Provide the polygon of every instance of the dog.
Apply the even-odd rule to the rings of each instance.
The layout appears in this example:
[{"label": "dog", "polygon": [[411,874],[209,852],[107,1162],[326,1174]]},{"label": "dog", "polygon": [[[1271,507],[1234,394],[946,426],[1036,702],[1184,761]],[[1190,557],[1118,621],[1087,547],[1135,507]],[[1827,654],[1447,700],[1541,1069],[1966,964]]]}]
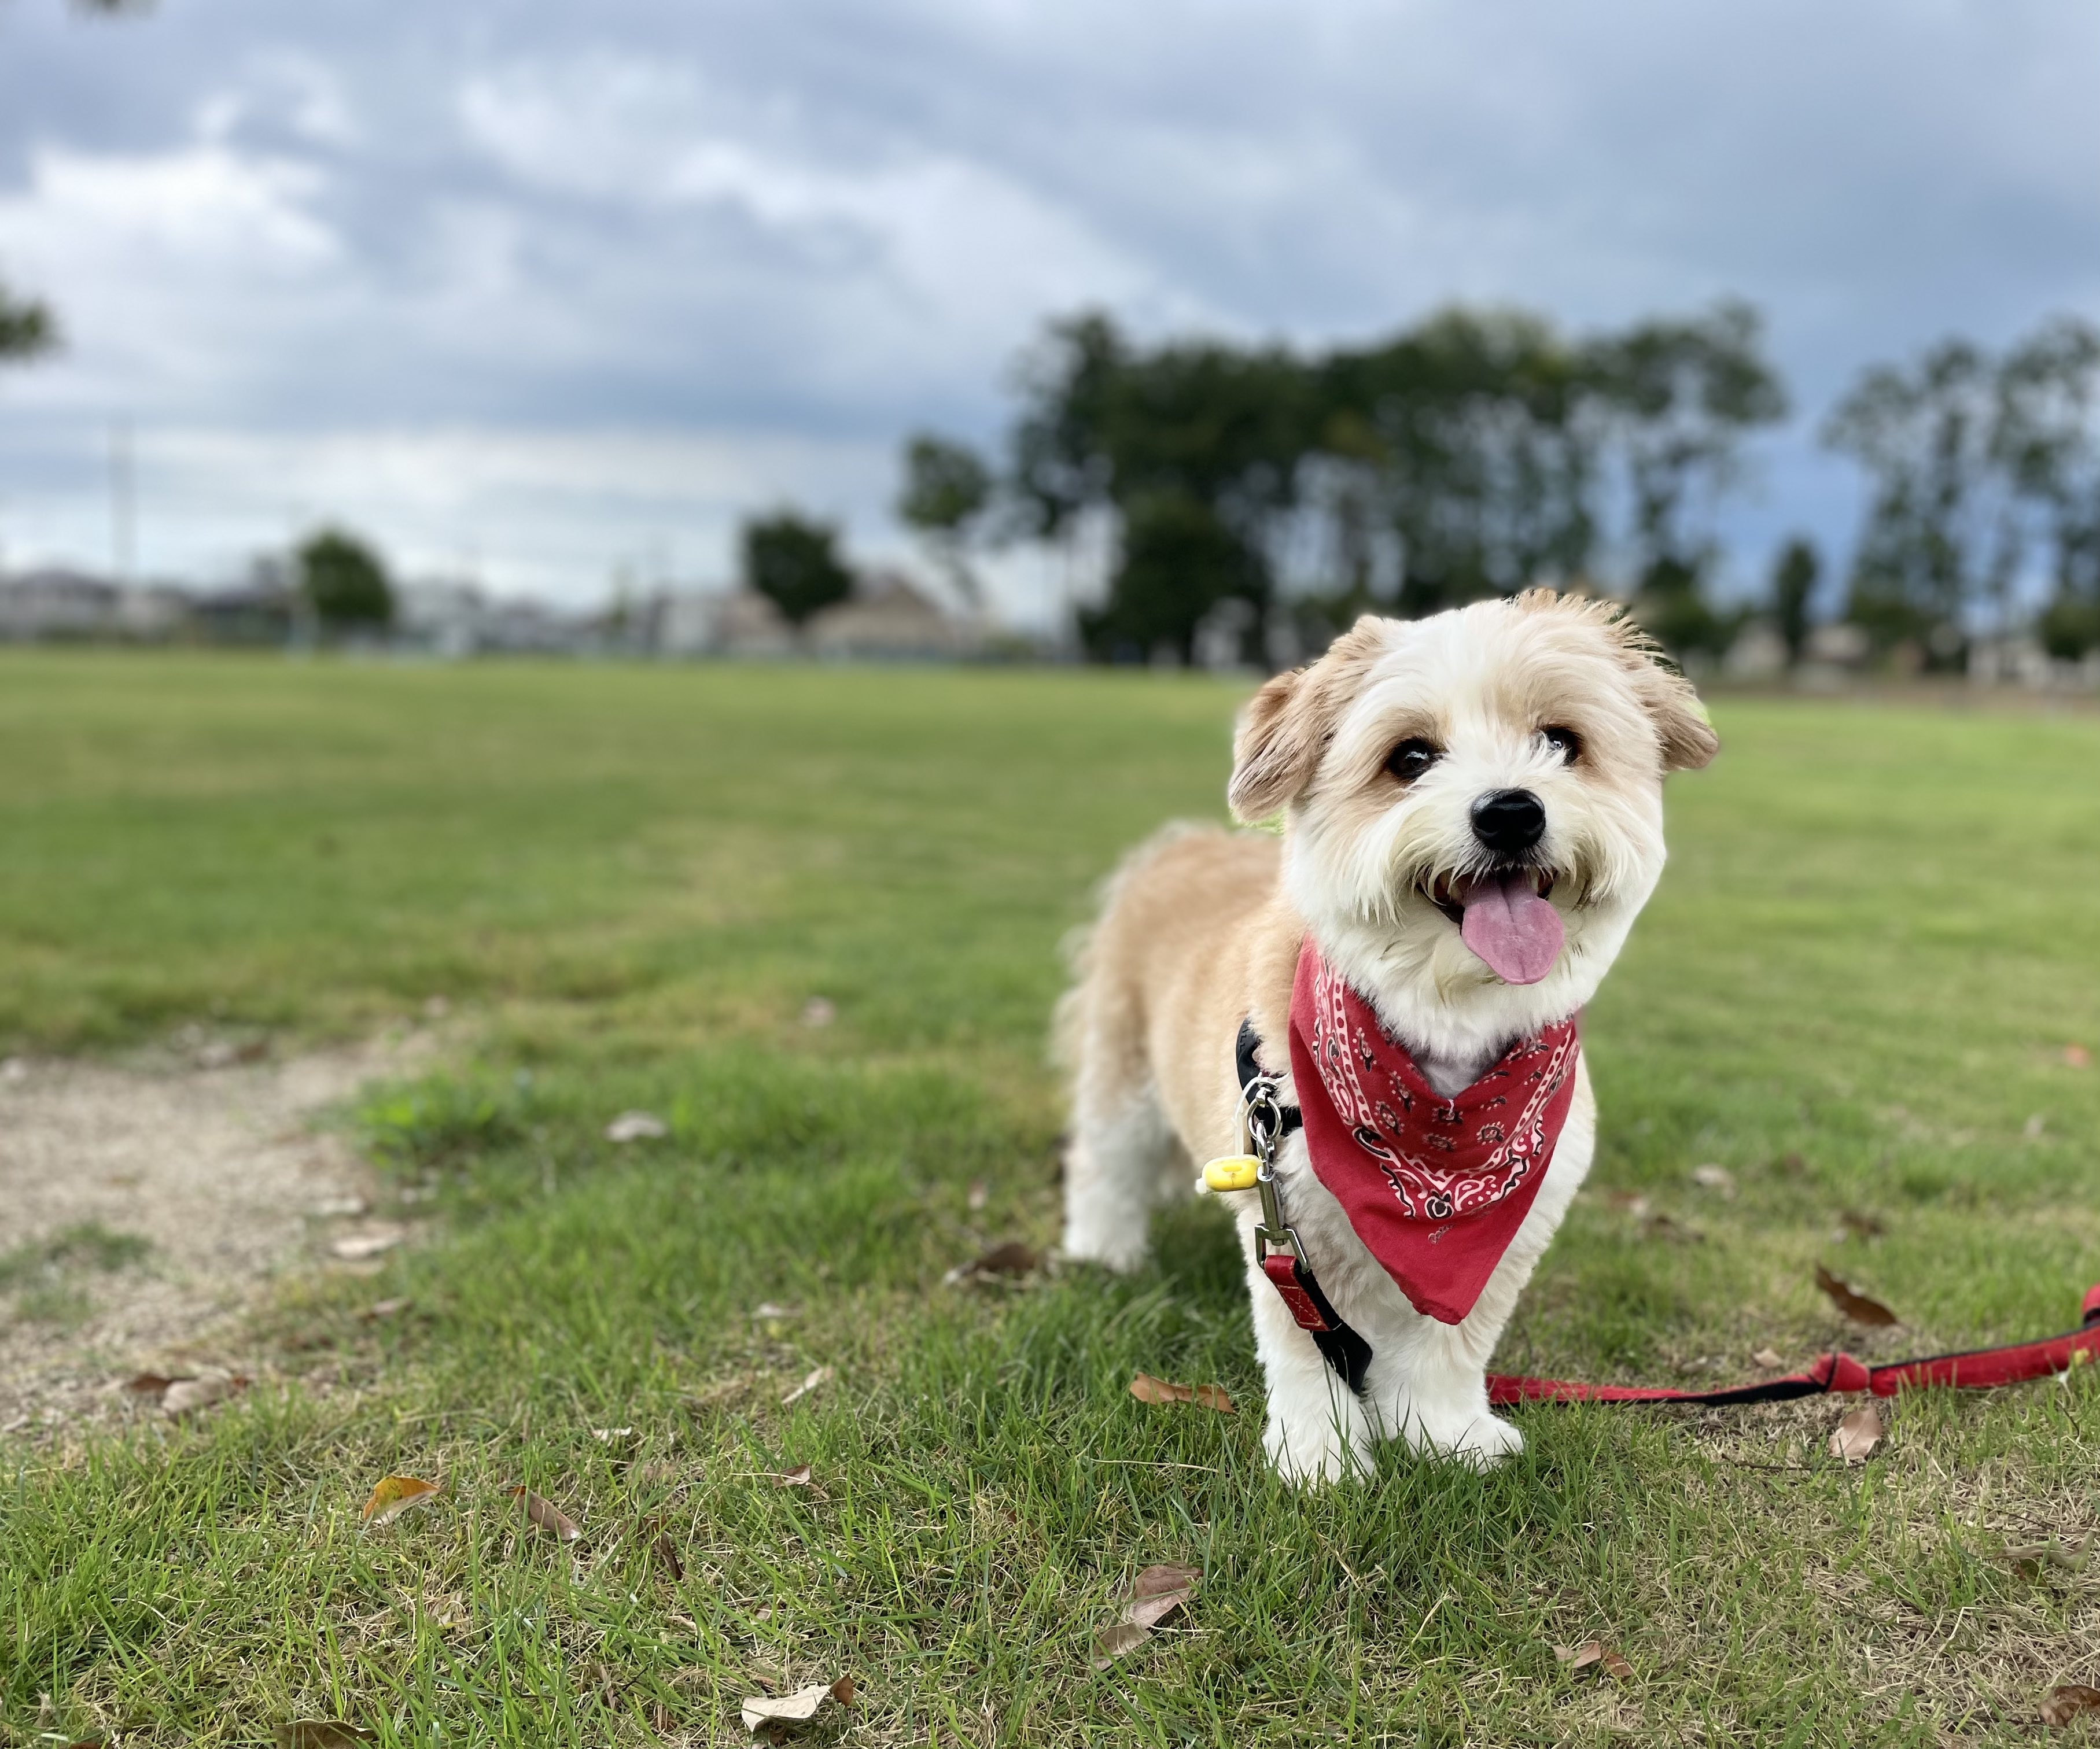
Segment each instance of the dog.
[{"label": "dog", "polygon": [[1132,853],[1108,883],[1099,920],[1079,940],[1056,1031],[1071,1092],[1062,1253],[1124,1271],[1143,1261],[1150,1208],[1187,1188],[1199,1165],[1236,1210],[1267,1388],[1266,1454],[1286,1479],[1322,1483],[1365,1471],[1382,1439],[1484,1467],[1522,1449],[1519,1430],[1491,1414],[1485,1368],[1520,1293],[1591,1164],[1597,1110],[1573,1023],[1618,954],[1665,866],[1661,788],[1667,773],[1705,765],[1718,745],[1692,688],[1614,604],[1539,588],[1408,622],[1366,615],[1312,665],[1268,681],[1241,715],[1227,800],[1245,827],[1282,820],[1282,833],[1172,826]]}]

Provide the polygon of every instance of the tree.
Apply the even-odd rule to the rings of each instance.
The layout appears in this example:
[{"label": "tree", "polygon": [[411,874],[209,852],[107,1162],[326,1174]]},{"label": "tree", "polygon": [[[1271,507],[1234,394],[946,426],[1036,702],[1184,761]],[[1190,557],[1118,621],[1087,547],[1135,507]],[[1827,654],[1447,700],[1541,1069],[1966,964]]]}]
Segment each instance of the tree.
[{"label": "tree", "polygon": [[2094,431],[2095,402],[2100,402],[2100,330],[2079,317],[2058,317],[2011,350],[1999,370],[1998,425],[1993,435],[1993,458],[2010,476],[2013,490],[2030,509],[2033,540],[2046,548],[2052,597],[2036,621],[2036,632],[2051,655],[2075,661],[2100,641],[2100,438]]},{"label": "tree", "polygon": [[899,517],[925,538],[952,585],[973,609],[982,605],[982,588],[965,554],[972,526],[982,519],[992,499],[994,481],[990,466],[970,447],[921,433],[907,440],[905,456],[905,484],[897,507]]},{"label": "tree", "polygon": [[0,283],[0,363],[31,360],[55,350],[59,342],[58,329],[48,308],[40,302],[13,294],[3,283]]},{"label": "tree", "polygon": [[1607,427],[1598,447],[1616,465],[1630,511],[1628,544],[1635,580],[1635,614],[1676,654],[1723,653],[1740,628],[1740,615],[1718,611],[1710,599],[1709,583],[1718,548],[1714,513],[1739,477],[1740,447],[1749,430],[1783,418],[1787,399],[1777,374],[1762,356],[1761,322],[1749,306],[1727,300],[1701,317],[1644,320],[1621,335],[1604,337],[1587,347],[1585,372],[1591,416]]},{"label": "tree", "polygon": [[1795,536],[1781,548],[1774,567],[1771,586],[1771,611],[1786,650],[1789,667],[1798,667],[1803,659],[1811,628],[1811,610],[1821,571],[1820,557],[1813,543],[1804,536]]},{"label": "tree", "polygon": [[394,595],[383,564],[372,548],[352,535],[332,527],[317,531],[297,548],[294,557],[298,590],[324,628],[333,631],[385,628],[394,616]]},{"label": "tree", "polygon": [[849,597],[852,589],[852,575],[837,554],[837,528],[805,517],[790,509],[746,522],[742,535],[743,579],[747,587],[771,600],[789,621],[799,626],[820,609]]}]

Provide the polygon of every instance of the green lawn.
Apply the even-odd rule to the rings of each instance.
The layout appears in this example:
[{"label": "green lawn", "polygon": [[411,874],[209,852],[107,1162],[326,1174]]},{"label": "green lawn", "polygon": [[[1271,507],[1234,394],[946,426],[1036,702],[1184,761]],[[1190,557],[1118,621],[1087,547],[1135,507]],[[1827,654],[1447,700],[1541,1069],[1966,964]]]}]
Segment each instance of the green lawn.
[{"label": "green lawn", "polygon": [[[2052,1684],[2100,1681],[2100,1562],[2020,1560],[2008,1548],[2100,1535],[2100,1390],[2090,1374],[1984,1397],[1901,1399],[1876,1456],[1846,1469],[1824,1452],[1842,1403],[1731,1413],[1530,1410],[1524,1457],[1489,1478],[1389,1454],[1374,1483],[1301,1497],[1265,1475],[1244,1288],[1215,1210],[1172,1212],[1167,1261],[1128,1282],[1077,1270],[1015,1284],[943,1287],[942,1271],[997,1240],[1055,1236],[1057,1097],[1041,1055],[1061,938],[1120,848],[1167,817],[1220,813],[1233,688],[1130,675],[488,665],[442,670],[212,658],[0,655],[0,1049],[126,1054],[192,1021],[278,1042],[367,1033],[443,994],[479,1042],[443,1075],[374,1093],[342,1119],[399,1182],[437,1185],[428,1237],[374,1279],[302,1279],[256,1330],[254,1389],[188,1425],[10,1454],[0,1522],[0,1729],[12,1742],[262,1743],[292,1717],[350,1719],[389,1745],[741,1742],[738,1697],[850,1674],[848,1742],[1061,1744],[2027,1742]],[[1721,760],[1671,785],[1672,869],[1586,1026],[1604,1118],[1597,1171],[1509,1334],[1503,1365],[1665,1382],[1747,1376],[1754,1349],[1886,1355],[2062,1329],[2100,1268],[2100,1070],[2067,1061],[2067,1043],[2100,1049],[2100,719],[1740,701],[1720,705]],[[1202,1567],[1192,1610],[1105,1672],[1090,1667],[1091,1637],[1144,1564]],[[1848,1331],[1812,1287],[1819,1260],[1897,1309],[1904,1330]],[[1126,1393],[1135,1370],[1227,1387],[1239,1415],[1141,1406]],[[357,1509],[385,1473],[443,1479],[437,1504],[368,1531]],[[572,1549],[527,1529],[506,1488],[525,1483],[582,1522]],[[1625,1654],[1630,1675],[1564,1671],[1552,1649],[1599,1637]],[[668,1139],[615,1148],[602,1130],[631,1106],[668,1119]],[[1710,1161],[1736,1175],[1728,1200],[1689,1181]],[[836,1377],[790,1408],[780,1399],[817,1366]]]}]

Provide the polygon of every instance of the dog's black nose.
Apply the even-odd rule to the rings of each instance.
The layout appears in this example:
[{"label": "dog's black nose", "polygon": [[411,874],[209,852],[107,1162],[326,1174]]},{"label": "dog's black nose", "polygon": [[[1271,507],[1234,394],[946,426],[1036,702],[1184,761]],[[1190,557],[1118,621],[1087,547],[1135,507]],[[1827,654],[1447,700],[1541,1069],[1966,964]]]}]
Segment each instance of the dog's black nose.
[{"label": "dog's black nose", "polygon": [[1542,837],[1546,822],[1545,808],[1535,794],[1527,790],[1512,789],[1493,792],[1477,800],[1471,811],[1471,822],[1476,837],[1488,849],[1510,855],[1528,849]]}]

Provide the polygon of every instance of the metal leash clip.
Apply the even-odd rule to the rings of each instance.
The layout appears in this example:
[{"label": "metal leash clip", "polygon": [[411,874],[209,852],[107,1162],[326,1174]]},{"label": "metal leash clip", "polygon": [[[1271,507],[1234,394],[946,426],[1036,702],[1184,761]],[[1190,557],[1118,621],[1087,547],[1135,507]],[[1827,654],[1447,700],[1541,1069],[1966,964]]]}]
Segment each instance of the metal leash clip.
[{"label": "metal leash clip", "polygon": [[1243,1086],[1241,1112],[1242,1153],[1211,1161],[1204,1168],[1204,1183],[1213,1192],[1257,1189],[1261,1200],[1262,1219],[1255,1230],[1256,1262],[1260,1265],[1273,1248],[1302,1258],[1304,1253],[1295,1231],[1283,1222],[1274,1172],[1274,1158],[1284,1130],[1284,1121],[1276,1077],[1258,1073]]}]

